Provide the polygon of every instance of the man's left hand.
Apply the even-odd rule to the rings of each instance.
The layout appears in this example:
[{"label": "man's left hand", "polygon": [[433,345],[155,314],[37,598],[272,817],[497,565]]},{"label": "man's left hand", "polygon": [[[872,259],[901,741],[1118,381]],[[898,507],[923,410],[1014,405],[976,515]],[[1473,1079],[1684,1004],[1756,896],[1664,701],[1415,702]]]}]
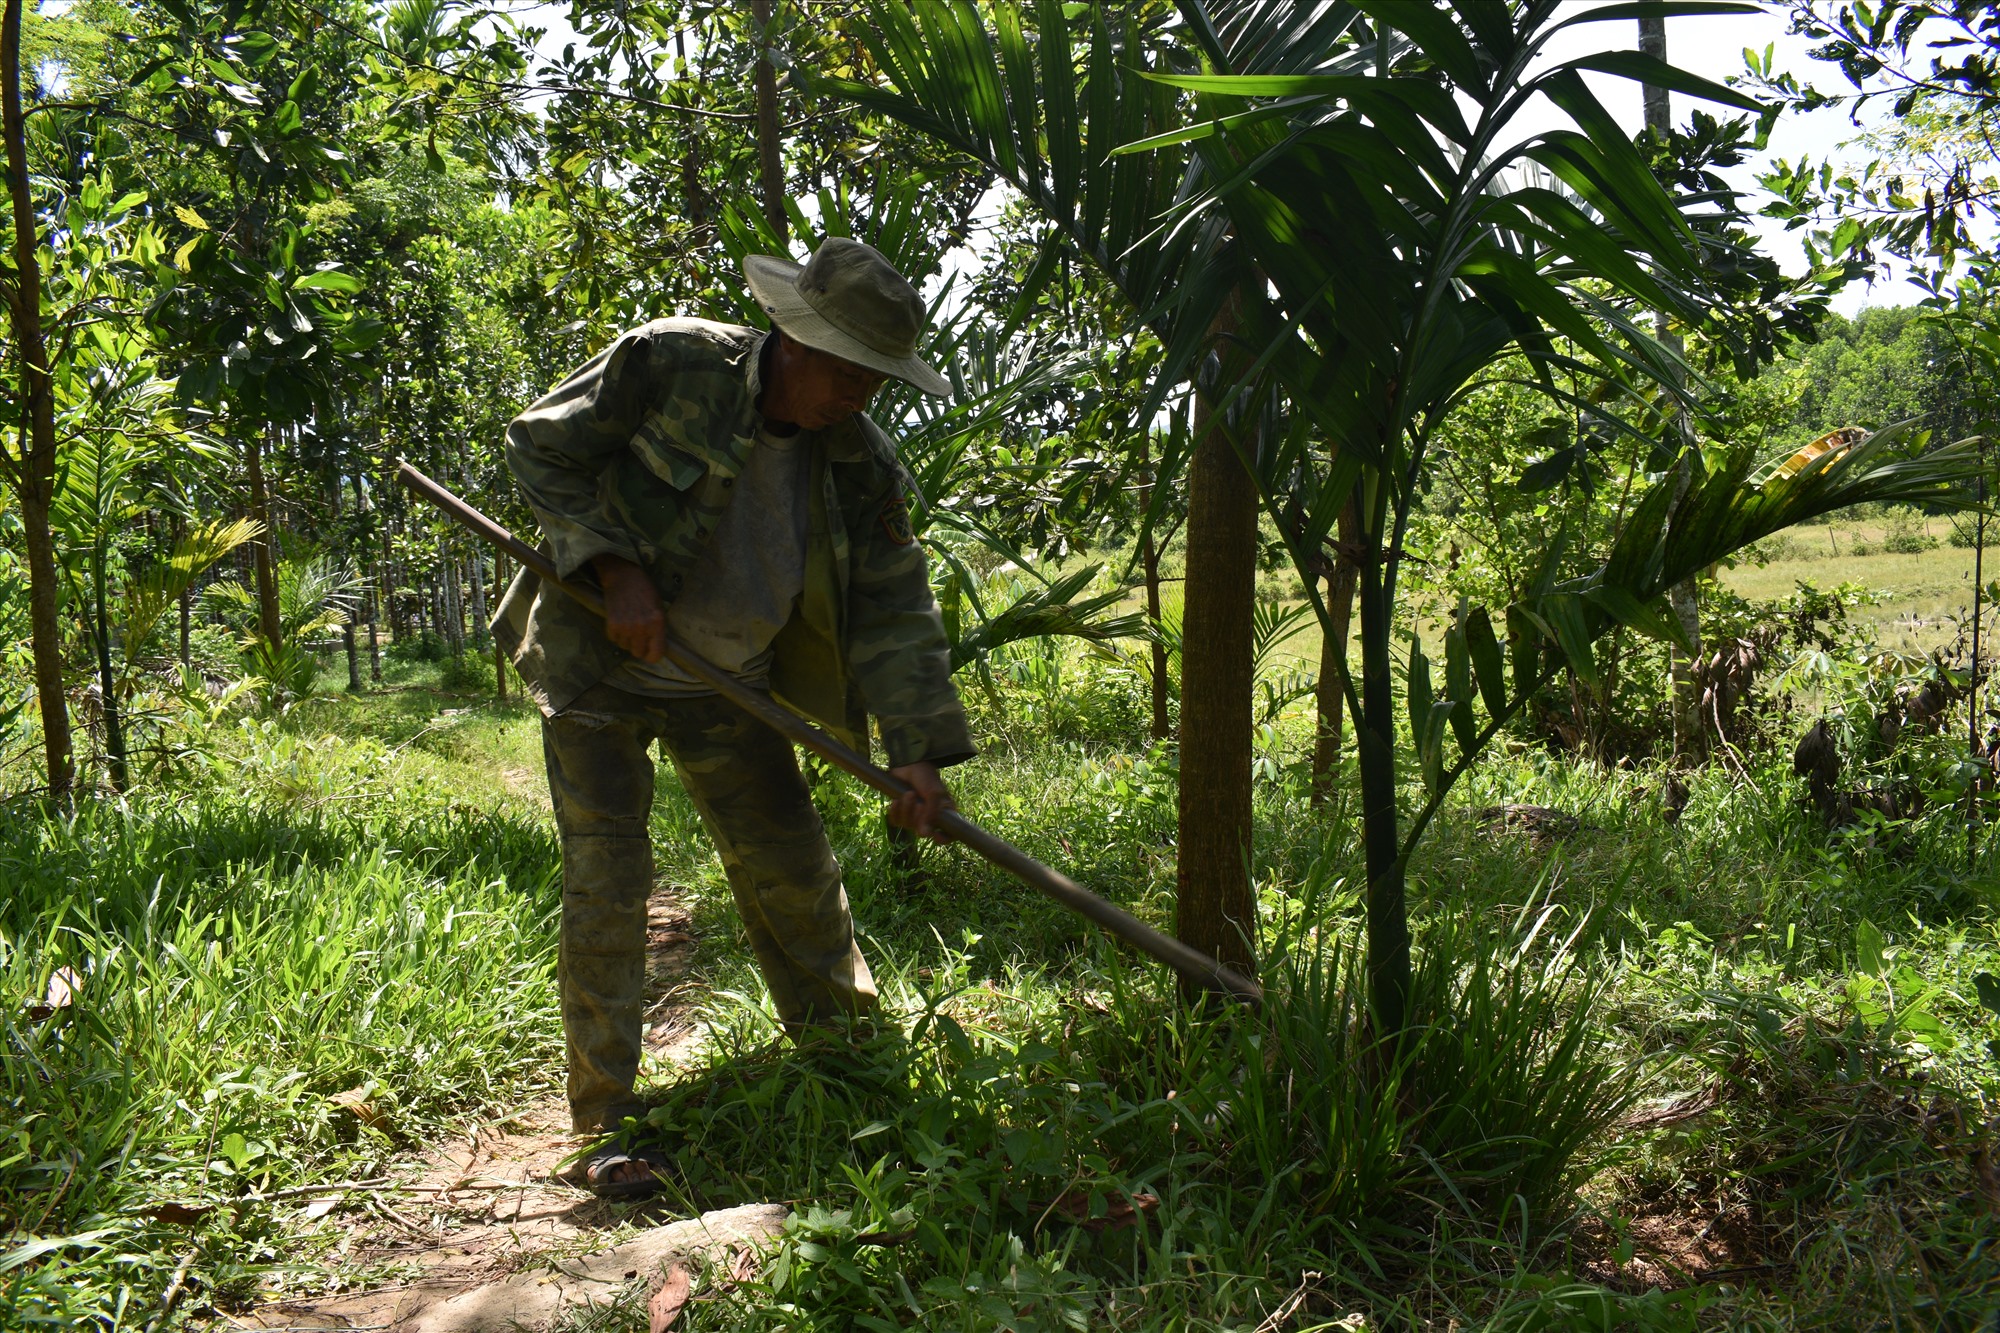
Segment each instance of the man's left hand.
[{"label": "man's left hand", "polygon": [[938,819],[945,810],[956,810],[955,802],[943,782],[935,765],[926,760],[890,769],[891,774],[911,787],[890,805],[887,816],[890,822],[937,842],[949,840],[936,826]]}]

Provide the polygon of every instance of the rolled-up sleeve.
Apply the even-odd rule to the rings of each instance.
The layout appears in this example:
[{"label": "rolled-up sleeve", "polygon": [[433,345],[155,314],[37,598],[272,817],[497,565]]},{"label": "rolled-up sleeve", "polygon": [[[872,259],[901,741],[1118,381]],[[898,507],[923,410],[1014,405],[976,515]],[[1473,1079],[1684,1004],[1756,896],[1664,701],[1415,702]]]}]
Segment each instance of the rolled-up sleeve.
[{"label": "rolled-up sleeve", "polygon": [[549,544],[560,578],[569,579],[600,554],[612,554],[640,564],[643,558],[633,537],[609,510],[599,480],[606,467],[629,444],[645,412],[656,373],[654,341],[642,329],[623,336],[510,422],[506,435],[506,459]]}]

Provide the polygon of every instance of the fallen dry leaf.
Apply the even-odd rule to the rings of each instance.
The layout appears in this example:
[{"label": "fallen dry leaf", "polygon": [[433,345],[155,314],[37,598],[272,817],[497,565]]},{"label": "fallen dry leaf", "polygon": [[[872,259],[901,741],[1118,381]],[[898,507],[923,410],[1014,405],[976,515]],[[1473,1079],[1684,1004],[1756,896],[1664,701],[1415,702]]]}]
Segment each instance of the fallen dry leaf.
[{"label": "fallen dry leaf", "polygon": [[759,1257],[756,1251],[745,1247],[737,1251],[732,1261],[729,1273],[729,1279],[732,1283],[739,1284],[753,1280],[757,1276],[760,1269]]},{"label": "fallen dry leaf", "polygon": [[312,1201],[302,1209],[302,1217],[306,1220],[315,1220],[325,1217],[341,1203],[341,1196],[333,1195]]},{"label": "fallen dry leaf", "polygon": [[1072,1192],[1064,1194],[1049,1206],[1052,1213],[1075,1225],[1092,1232],[1126,1229],[1137,1225],[1143,1214],[1156,1210],[1160,1202],[1156,1195],[1142,1191],[1129,1197],[1121,1192],[1107,1196],[1104,1216],[1090,1217],[1091,1198],[1088,1192]]},{"label": "fallen dry leaf", "polygon": [[63,965],[51,975],[42,1001],[28,1004],[24,1010],[24,1015],[30,1022],[41,1022],[53,1016],[57,1011],[72,1006],[83,984],[83,977],[72,968]]},{"label": "fallen dry leaf", "polygon": [[70,1006],[83,985],[83,977],[69,966],[57,968],[49,980],[44,1002],[54,1010]]},{"label": "fallen dry leaf", "polygon": [[333,1107],[350,1112],[362,1125],[379,1130],[386,1128],[388,1121],[387,1113],[371,1099],[377,1088],[373,1081],[331,1096],[328,1100]]},{"label": "fallen dry leaf", "polygon": [[663,1333],[675,1323],[691,1294],[691,1277],[686,1267],[676,1262],[665,1274],[660,1285],[653,1293],[648,1302],[649,1333]]},{"label": "fallen dry leaf", "polygon": [[139,1209],[141,1214],[155,1220],[173,1225],[188,1226],[197,1223],[214,1210],[214,1205],[189,1205],[176,1202],[167,1202]]}]

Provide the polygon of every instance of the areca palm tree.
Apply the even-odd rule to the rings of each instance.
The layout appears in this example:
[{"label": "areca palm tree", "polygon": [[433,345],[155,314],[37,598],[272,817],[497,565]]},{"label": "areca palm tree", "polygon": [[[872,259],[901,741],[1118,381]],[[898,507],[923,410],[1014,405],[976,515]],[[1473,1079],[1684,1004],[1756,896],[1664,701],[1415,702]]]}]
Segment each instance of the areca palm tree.
[{"label": "areca palm tree", "polygon": [[[1256,469],[1265,504],[1302,568],[1309,567],[1350,500],[1359,515],[1359,672],[1342,656],[1336,663],[1356,723],[1366,866],[1371,1003],[1379,1029],[1400,1032],[1412,1016],[1405,875],[1411,854],[1457,775],[1560,665],[1594,677],[1593,640],[1617,624],[1673,642],[1682,632],[1661,601],[1672,584],[1770,532],[1861,499],[1937,498],[1978,467],[1969,446],[1915,454],[1908,432],[1893,431],[1796,474],[1762,475],[1751,457],[1733,453],[1685,489],[1655,485],[1633,510],[1602,567],[1582,578],[1557,583],[1552,560],[1526,598],[1507,608],[1504,652],[1490,611],[1462,607],[1445,639],[1443,683],[1414,637],[1400,699],[1392,663],[1403,533],[1431,468],[1435,426],[1508,355],[1522,356],[1543,395],[1587,411],[1573,377],[1687,395],[1686,408],[1702,406],[1676,356],[1643,329],[1646,310],[1716,327],[1747,256],[1724,229],[1734,204],[1727,196],[1670,194],[1582,78],[1594,70],[1756,112],[1753,100],[1634,51],[1607,50],[1561,63],[1545,59],[1550,41],[1567,29],[1650,16],[1749,11],[1735,3],[1424,3],[1354,0],[1384,58],[1370,77],[1155,74],[1156,80],[1212,99],[1209,118],[1171,141],[1195,141],[1220,185],[1187,213],[1218,213],[1272,281],[1258,352],[1309,429],[1295,429]],[[1179,8],[1213,68],[1228,52],[1195,0]],[[1412,758],[1425,793],[1411,813],[1400,807],[1399,769]],[[1538,102],[1564,113],[1569,128],[1529,133],[1523,123]],[[1747,363],[1770,350],[1740,339],[1738,354]],[[1308,579],[1307,590],[1323,619],[1330,612]]]},{"label": "areca palm tree", "polygon": [[[1258,290],[1265,278],[1246,262],[1221,215],[1199,216],[1183,227],[1160,225],[1175,208],[1199,199],[1210,185],[1204,160],[1185,148],[1116,157],[1116,148],[1183,125],[1185,97],[1145,77],[1148,69],[1198,71],[1196,50],[1163,22],[1167,14],[1090,8],[1071,20],[1060,0],[1040,0],[1027,18],[1014,5],[984,8],[963,0],[951,5],[873,5],[871,45],[880,83],[837,82],[838,90],[971,156],[1017,190],[1045,225],[1042,254],[1016,307],[1025,310],[1063,261],[1090,264],[1166,349],[1151,400],[1134,415],[1144,421],[1176,385],[1194,384],[1192,452],[1152,460],[1162,477],[1189,468],[1182,654],[1177,930],[1183,940],[1246,972],[1252,967],[1251,818],[1252,649],[1257,518],[1257,490],[1214,410],[1249,369],[1234,335],[1241,290]],[[1358,72],[1370,57],[1343,34],[1352,9],[1336,3],[1314,13],[1243,10],[1213,29],[1226,69],[1271,75]]]},{"label": "areca palm tree", "polygon": [[[1415,639],[1400,693],[1392,663],[1403,533],[1433,464],[1429,445],[1439,421],[1510,358],[1524,358],[1541,393],[1588,412],[1578,380],[1650,387],[1701,406],[1677,359],[1642,328],[1642,310],[1713,324],[1745,256],[1723,228],[1733,213],[1726,196],[1669,194],[1583,79],[1587,71],[1635,79],[1749,111],[1750,99],[1634,51],[1608,50],[1560,63],[1545,58],[1551,40],[1566,29],[1651,16],[1753,11],[1725,0],[1667,0],[1561,5],[1555,0],[1179,0],[1173,29],[1114,47],[1096,10],[1077,24],[1091,34],[1081,92],[1061,5],[1041,5],[1032,42],[1002,13],[990,32],[970,0],[912,23],[883,6],[879,62],[892,88],[851,92],[993,164],[1083,250],[1155,278],[1169,262],[1195,265],[1176,292],[1134,287],[1134,310],[1167,324],[1168,384],[1191,374],[1226,293],[1235,295],[1234,373],[1218,384],[1223,432],[1287,544],[1323,626],[1332,620],[1316,579],[1340,513],[1353,505],[1359,536],[1343,554],[1359,566],[1359,671],[1340,653],[1334,664],[1356,728],[1367,883],[1370,1002],[1377,1031],[1399,1033],[1413,1020],[1406,865],[1452,782],[1556,669],[1594,672],[1593,639],[1619,623],[1672,641],[1680,632],[1659,603],[1671,583],[1778,528],[1863,499],[1942,498],[1978,468],[1969,446],[1920,452],[1908,431],[1890,431],[1794,473],[1762,474],[1751,457],[1729,456],[1684,489],[1653,487],[1634,508],[1601,569],[1560,583],[1554,563],[1514,606],[1460,609],[1444,639],[1443,684]],[[1529,133],[1525,113],[1542,102],[1568,118],[1568,128]],[[1405,811],[1399,775],[1415,767],[1424,795]],[[1130,215],[1073,206],[1111,190]],[[1271,419],[1274,397],[1284,402],[1283,429],[1250,430],[1236,423]]]}]

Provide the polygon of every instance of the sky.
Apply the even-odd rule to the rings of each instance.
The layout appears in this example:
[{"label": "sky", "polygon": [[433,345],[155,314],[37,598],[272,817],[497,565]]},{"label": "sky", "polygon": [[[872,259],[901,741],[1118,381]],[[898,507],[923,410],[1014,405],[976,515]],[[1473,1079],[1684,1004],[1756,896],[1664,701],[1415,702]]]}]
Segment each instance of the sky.
[{"label": "sky", "polygon": [[[1828,93],[1850,90],[1838,67],[1811,59],[1808,39],[1790,35],[1784,5],[1753,14],[1669,18],[1666,22],[1667,58],[1672,64],[1719,83],[1744,73],[1746,49],[1773,49],[1774,73],[1788,72]],[[1757,208],[1756,175],[1774,159],[1860,161],[1863,151],[1842,147],[1888,114],[1888,101],[1877,99],[1864,108],[1862,127],[1852,123],[1845,108],[1825,108],[1809,113],[1787,113],[1776,123],[1766,152],[1723,174],[1735,186],[1752,192],[1749,207]],[[1610,22],[1572,27],[1552,41],[1548,58],[1553,62],[1616,48],[1637,47],[1635,22]],[[1608,111],[1636,132],[1643,123],[1640,84],[1600,74],[1585,75]],[[1898,272],[1872,286],[1852,284],[1834,300],[1834,307],[1847,315],[1866,305],[1908,304],[1919,297]],[[1804,252],[1796,234],[1786,232],[1779,222],[1758,218],[1754,226],[1787,274],[1805,268]],[[1685,125],[1696,106],[1729,117],[1740,113],[1678,93],[1672,95],[1673,122]],[[1560,115],[1548,107],[1550,128],[1562,123]]]}]

